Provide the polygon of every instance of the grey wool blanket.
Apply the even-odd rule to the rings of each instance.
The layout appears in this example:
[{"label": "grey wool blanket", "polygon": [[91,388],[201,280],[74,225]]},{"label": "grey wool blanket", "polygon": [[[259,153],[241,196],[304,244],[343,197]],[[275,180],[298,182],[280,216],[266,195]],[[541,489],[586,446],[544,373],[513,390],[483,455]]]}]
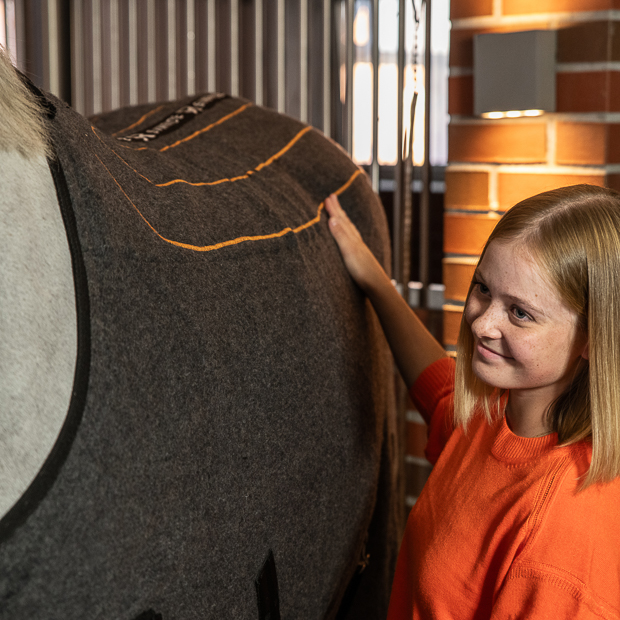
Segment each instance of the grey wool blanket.
[{"label": "grey wool blanket", "polygon": [[386,614],[402,510],[397,491],[398,475],[392,361],[375,314],[347,273],[327,225],[322,201],[334,191],[380,262],[389,265],[388,233],[384,213],[365,176],[338,146],[316,130],[243,100],[222,95],[193,96],[182,101],[123,109],[89,121],[52,96],[38,93],[47,113],[55,154],[50,166],[71,253],[77,317],[75,376],[68,412],[57,439],[35,479],[0,521],[0,619],[5,620],[134,620],[383,618]]}]

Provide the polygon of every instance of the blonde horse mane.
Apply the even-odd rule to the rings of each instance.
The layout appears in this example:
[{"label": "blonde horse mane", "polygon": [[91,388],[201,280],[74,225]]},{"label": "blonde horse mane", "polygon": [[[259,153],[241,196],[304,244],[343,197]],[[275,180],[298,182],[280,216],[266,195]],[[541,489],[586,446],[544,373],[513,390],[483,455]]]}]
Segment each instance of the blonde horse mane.
[{"label": "blonde horse mane", "polygon": [[51,150],[47,128],[43,113],[33,96],[23,83],[11,62],[8,52],[0,46],[0,151],[10,152],[15,151],[28,158],[32,158],[42,155],[47,156],[51,155]]}]

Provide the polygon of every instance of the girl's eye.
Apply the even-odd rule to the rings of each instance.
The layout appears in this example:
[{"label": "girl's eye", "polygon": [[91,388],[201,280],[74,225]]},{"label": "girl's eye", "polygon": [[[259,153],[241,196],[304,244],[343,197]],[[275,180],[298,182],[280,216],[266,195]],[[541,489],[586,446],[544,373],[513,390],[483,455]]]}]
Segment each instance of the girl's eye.
[{"label": "girl's eye", "polygon": [[530,318],[528,314],[521,309],[517,307],[513,307],[513,313],[515,317],[519,320],[525,320]]},{"label": "girl's eye", "polygon": [[480,282],[477,282],[476,285],[478,288],[479,292],[483,295],[489,295],[490,293],[490,289],[484,284]]}]

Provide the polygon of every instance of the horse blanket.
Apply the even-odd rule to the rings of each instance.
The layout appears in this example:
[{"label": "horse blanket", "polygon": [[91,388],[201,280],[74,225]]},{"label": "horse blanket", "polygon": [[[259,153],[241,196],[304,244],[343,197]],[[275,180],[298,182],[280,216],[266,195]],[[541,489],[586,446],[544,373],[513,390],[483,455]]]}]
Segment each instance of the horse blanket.
[{"label": "horse blanket", "polygon": [[322,201],[334,191],[381,263],[389,265],[388,233],[383,211],[365,176],[336,144],[298,121],[229,96],[212,93],[175,102],[124,109],[88,121],[53,96],[36,91],[48,117],[55,157],[49,162],[71,254],[77,318],[77,348],[71,400],[57,440],[31,485],[0,521],[0,619],[192,620],[198,618],[381,618],[385,615],[396,554],[402,506],[399,502],[392,363],[381,329],[370,305],[348,276],[327,226]]}]

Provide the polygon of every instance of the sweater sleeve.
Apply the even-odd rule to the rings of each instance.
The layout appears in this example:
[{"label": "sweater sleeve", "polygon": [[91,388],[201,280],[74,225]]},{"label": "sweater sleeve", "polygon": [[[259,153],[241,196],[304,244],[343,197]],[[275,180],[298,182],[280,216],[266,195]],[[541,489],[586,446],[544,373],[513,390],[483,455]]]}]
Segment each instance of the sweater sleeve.
[{"label": "sweater sleeve", "polygon": [[454,429],[453,418],[453,401],[455,364],[453,359],[445,357],[435,362],[425,369],[410,389],[409,393],[413,402],[422,416],[429,426],[427,446],[425,450],[426,456],[431,463],[435,464]]},{"label": "sweater sleeve", "polygon": [[510,620],[518,618],[529,618],[537,620],[618,620],[620,616],[619,610],[613,608],[593,595],[577,580],[548,569],[546,570],[522,568],[509,574],[496,599],[490,620]]}]

